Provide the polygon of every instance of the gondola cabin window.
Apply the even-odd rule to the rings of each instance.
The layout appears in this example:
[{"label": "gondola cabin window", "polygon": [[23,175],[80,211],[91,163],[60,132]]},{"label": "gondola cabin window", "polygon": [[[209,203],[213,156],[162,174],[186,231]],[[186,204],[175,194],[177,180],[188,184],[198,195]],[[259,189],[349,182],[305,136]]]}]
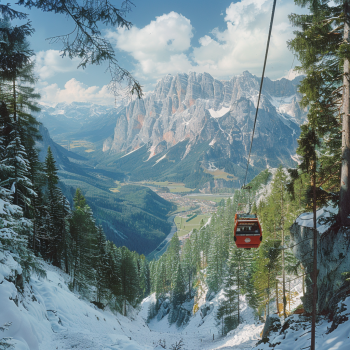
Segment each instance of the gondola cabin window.
[{"label": "gondola cabin window", "polygon": [[235,214],[235,221],[234,238],[237,248],[244,248],[248,249],[253,248],[258,248],[262,240],[262,232],[260,224],[256,215],[252,214]]}]

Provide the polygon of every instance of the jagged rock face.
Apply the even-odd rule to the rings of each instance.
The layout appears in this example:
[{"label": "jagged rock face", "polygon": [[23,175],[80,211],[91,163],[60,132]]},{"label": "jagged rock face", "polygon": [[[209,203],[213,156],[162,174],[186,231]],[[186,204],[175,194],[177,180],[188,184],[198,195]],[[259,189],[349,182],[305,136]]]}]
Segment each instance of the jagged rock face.
[{"label": "jagged rock face", "polygon": [[[338,232],[329,230],[322,234],[318,234],[318,250],[317,254],[318,278],[317,282],[318,292],[317,308],[319,313],[326,311],[332,311],[339,301],[350,289],[350,285],[345,279],[344,273],[350,271],[350,229],[345,227],[341,227]],[[290,227],[291,239],[291,245],[294,245],[293,252],[298,260],[300,260],[304,267],[307,274],[312,273],[313,255],[313,230],[308,227],[304,227],[295,223]],[[303,298],[304,309],[308,312],[312,312],[312,282],[308,274],[306,277],[306,292]]]},{"label": "jagged rock face", "polygon": [[[228,81],[217,80],[207,73],[201,74],[191,73],[164,77],[157,85],[153,93],[148,94],[144,99],[133,101],[118,113],[114,133],[104,142],[103,151],[110,153],[130,152],[146,144],[149,149],[149,159],[157,154],[169,149],[181,141],[188,140],[187,148],[183,158],[189,154],[196,144],[207,142],[209,147],[202,156],[202,165],[206,168],[223,168],[219,160],[225,159],[245,169],[253,127],[260,79],[246,71]],[[297,100],[297,84],[301,79],[273,81],[267,78],[264,82],[263,94],[260,104],[253,149],[252,165],[264,169],[266,165],[277,166],[281,163],[291,165],[297,144],[296,140],[299,135],[299,125],[306,115],[299,107]]]}]

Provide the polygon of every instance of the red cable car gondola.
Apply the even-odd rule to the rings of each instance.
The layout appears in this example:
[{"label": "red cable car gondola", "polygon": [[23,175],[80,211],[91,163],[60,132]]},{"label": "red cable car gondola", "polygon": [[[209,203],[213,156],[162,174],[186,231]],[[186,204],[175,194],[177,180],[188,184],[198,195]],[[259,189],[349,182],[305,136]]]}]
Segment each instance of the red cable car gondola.
[{"label": "red cable car gondola", "polygon": [[258,219],[256,215],[252,214],[235,214],[234,238],[237,248],[244,248],[248,249],[253,248],[258,248],[262,240],[262,232],[260,224]]}]

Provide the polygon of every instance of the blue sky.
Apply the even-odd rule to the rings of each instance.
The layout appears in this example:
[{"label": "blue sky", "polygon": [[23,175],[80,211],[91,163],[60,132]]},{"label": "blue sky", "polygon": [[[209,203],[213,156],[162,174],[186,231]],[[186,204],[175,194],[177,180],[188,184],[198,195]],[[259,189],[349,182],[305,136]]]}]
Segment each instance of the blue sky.
[{"label": "blue sky", "polygon": [[[141,1],[135,0],[133,9],[125,18],[134,24],[131,30],[121,30],[117,28],[104,28],[103,33],[113,43],[120,65],[134,74],[146,91],[152,90],[158,80],[165,75],[192,71],[209,73],[218,79],[228,79],[247,70],[256,75],[261,75],[263,61],[272,6],[272,0],[211,1],[205,0],[180,0],[176,1],[156,0]],[[54,104],[58,102],[89,101],[106,104],[112,103],[113,99],[107,88],[109,77],[103,66],[92,66],[84,70],[76,68],[79,61],[60,57],[60,44],[51,44],[44,39],[69,32],[73,27],[72,21],[63,16],[21,8],[22,12],[27,12],[36,31],[30,40],[32,47],[36,53],[37,71],[39,78],[38,87],[42,95],[43,102]],[[286,41],[294,36],[287,17],[289,13],[302,11],[290,0],[278,0],[277,5],[266,75],[273,79],[278,79],[287,74],[292,64],[293,56],[287,48]],[[120,6],[121,1],[114,1],[116,7]]]}]

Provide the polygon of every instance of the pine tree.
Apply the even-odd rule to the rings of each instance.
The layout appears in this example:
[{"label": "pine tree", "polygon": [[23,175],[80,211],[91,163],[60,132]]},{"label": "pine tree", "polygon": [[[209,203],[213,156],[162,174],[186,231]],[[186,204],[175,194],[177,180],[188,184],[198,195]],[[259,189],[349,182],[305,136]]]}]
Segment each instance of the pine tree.
[{"label": "pine tree", "polygon": [[222,240],[222,236],[219,231],[215,231],[212,238],[211,243],[208,254],[207,277],[207,283],[210,290],[217,292],[220,288],[223,281],[224,267],[223,244]]},{"label": "pine tree", "polygon": [[48,240],[48,247],[47,256],[54,266],[60,267],[61,259],[60,255],[59,248],[62,244],[62,240],[61,233],[59,230],[61,225],[59,223],[60,220],[59,215],[59,202],[61,195],[60,191],[57,187],[58,181],[59,179],[57,174],[57,170],[54,158],[52,153],[50,147],[48,147],[44,170],[45,172],[47,183],[47,208],[48,212],[47,221],[47,227],[46,225]]},{"label": "pine tree", "polygon": [[286,318],[286,305],[287,301],[286,296],[285,266],[285,232],[288,232],[288,228],[292,224],[287,222],[287,217],[286,210],[288,202],[288,195],[286,187],[287,183],[287,178],[284,172],[282,167],[280,166],[275,174],[272,186],[272,191],[271,198],[275,204],[274,218],[277,219],[277,224],[281,233],[281,257],[282,279],[282,289],[283,311],[284,318]]},{"label": "pine tree", "polygon": [[168,246],[166,257],[166,265],[167,277],[169,285],[170,288],[173,289],[173,283],[172,285],[173,278],[173,274],[176,272],[175,267],[179,265],[180,259],[180,242],[177,233],[175,232],[170,241],[169,248]]},{"label": "pine tree", "polygon": [[182,257],[181,262],[182,260],[183,270],[184,274],[187,285],[188,292],[189,294],[189,298],[191,298],[192,294],[192,289],[194,276],[196,269],[196,265],[194,257],[192,243],[192,239],[190,238],[185,241],[184,247],[183,245]]},{"label": "pine tree", "polygon": [[95,268],[96,270],[96,301],[99,302],[106,298],[107,292],[107,284],[108,286],[106,271],[107,271],[108,259],[106,245],[106,237],[101,226],[99,226],[97,230],[97,244],[98,252],[96,264]]},{"label": "pine tree", "polygon": [[263,256],[267,259],[266,267],[267,277],[267,286],[266,290],[267,294],[267,315],[271,314],[270,313],[270,301],[272,298],[272,291],[275,284],[276,278],[280,271],[280,266],[279,264],[281,252],[280,247],[280,241],[273,241],[271,242],[267,242],[264,246],[263,252]]},{"label": "pine tree", "polygon": [[9,176],[6,181],[4,179],[3,183],[6,183],[6,187],[9,188],[14,195],[14,203],[22,208],[23,212],[27,210],[31,203],[30,199],[35,193],[33,189],[33,185],[30,180],[29,163],[27,159],[27,154],[20,137],[14,129],[10,134],[10,141],[6,148],[3,163],[11,169]]},{"label": "pine tree", "polygon": [[110,291],[115,298],[115,306],[114,304],[115,309],[118,309],[117,304],[118,298],[122,295],[121,282],[121,252],[111,241],[107,241],[106,247],[107,259],[107,266],[105,272],[106,279],[107,283],[106,286]]},{"label": "pine tree", "polygon": [[[3,87],[4,82],[14,81],[19,74],[19,71],[28,64],[30,63],[30,60],[34,53],[30,50],[26,40],[34,31],[29,21],[25,24],[12,27],[9,20],[20,19],[25,19],[27,15],[6,9],[6,5],[2,5],[1,11],[0,28],[0,78],[2,87],[0,91],[0,100],[4,102],[8,99],[8,92]],[[15,117],[13,121],[17,121]]]},{"label": "pine tree", "polygon": [[133,305],[136,299],[139,286],[137,267],[134,260],[131,252],[125,247],[121,247],[120,252],[121,250],[121,265],[120,269],[121,285],[122,309],[123,316],[126,316],[127,312],[126,305],[127,307],[127,302]]},{"label": "pine tree", "polygon": [[178,265],[174,267],[175,273],[173,273],[172,289],[171,302],[171,306],[170,311],[168,315],[168,320],[171,325],[176,321],[178,326],[181,326],[183,319],[183,315],[180,306],[186,299],[186,288],[182,268],[179,262]]},{"label": "pine tree", "polygon": [[71,286],[73,290],[77,289],[85,293],[89,293],[88,284],[95,280],[95,272],[94,268],[98,253],[97,244],[97,231],[90,207],[86,203],[86,201],[80,189],[78,187],[74,199],[74,210],[69,221],[70,225],[70,234],[72,241],[72,257],[71,270],[72,282]]},{"label": "pine tree", "polygon": [[200,244],[200,240],[201,230],[200,232],[196,232],[191,235],[190,240],[191,238],[192,254],[192,259],[195,273],[197,271],[198,271],[203,268],[201,259],[202,261],[201,255],[204,255],[203,250],[204,249]]},{"label": "pine tree", "polygon": [[[341,163],[343,158],[343,169],[349,161],[348,149],[345,156],[340,154],[346,149],[344,142],[344,137],[349,137],[348,132],[345,136],[345,128],[341,125],[348,117],[348,111],[341,111],[347,99],[343,100],[343,86],[347,85],[345,66],[350,57],[350,52],[348,48],[348,37],[344,37],[349,15],[349,6],[347,1],[334,3],[329,0],[323,2],[306,0],[296,2],[301,6],[310,6],[310,15],[300,15],[292,14],[290,17],[291,23],[299,29],[295,33],[296,37],[289,42],[289,46],[296,54],[301,64],[297,69],[302,70],[306,76],[302,81],[299,89],[303,96],[301,107],[308,107],[308,124],[301,127],[302,133],[299,144],[299,154],[304,158],[300,170],[315,169],[314,181],[318,201],[323,202],[333,198],[333,193],[339,191]],[[350,213],[349,199],[340,205],[340,212]],[[341,185],[341,199],[346,191],[349,196],[349,191]],[[343,215],[341,220],[344,225],[344,219],[347,215]],[[315,148],[319,157],[315,158]]]},{"label": "pine tree", "polygon": [[185,301],[185,296],[186,290],[183,272],[182,268],[181,263],[178,263],[178,265],[174,267],[175,273],[174,272],[173,283],[173,287],[172,300],[171,300],[174,306],[176,306],[180,304]]},{"label": "pine tree", "polygon": [[[28,248],[28,240],[32,228],[32,224],[30,220],[24,217],[23,209],[19,206],[14,204],[14,193],[8,188],[9,182],[8,180],[12,174],[13,168],[8,158],[5,158],[10,154],[5,151],[9,148],[5,146],[4,139],[7,139],[3,132],[6,126],[0,124],[0,205],[1,209],[0,214],[0,249],[11,251],[15,260],[21,265],[23,272],[20,274],[28,280],[31,270],[35,270],[40,275],[44,275],[43,271],[32,253]],[[3,112],[6,113],[6,107],[4,107]],[[25,169],[25,162],[22,169]],[[20,289],[22,286],[17,285]],[[20,156],[17,160],[21,160]]]},{"label": "pine tree", "polygon": [[151,287],[150,284],[150,278],[151,280],[150,273],[150,269],[149,264],[145,256],[141,255],[138,260],[140,265],[139,279],[140,293],[141,298],[143,298],[147,296],[150,292]]},{"label": "pine tree", "polygon": [[159,259],[158,263],[157,263],[155,271],[156,277],[156,284],[155,289],[157,297],[157,300],[160,295],[161,295],[167,292],[170,285],[168,282],[166,264],[166,255],[163,255],[161,259]]},{"label": "pine tree", "polygon": [[239,325],[240,321],[240,313],[241,309],[240,302],[240,297],[245,289],[246,286],[247,274],[249,267],[248,260],[248,254],[245,250],[236,248],[235,245],[231,245],[229,252],[229,257],[227,263],[227,267],[224,288],[224,299],[220,301],[219,312],[217,318],[221,318],[222,328],[223,335],[225,334]]}]

